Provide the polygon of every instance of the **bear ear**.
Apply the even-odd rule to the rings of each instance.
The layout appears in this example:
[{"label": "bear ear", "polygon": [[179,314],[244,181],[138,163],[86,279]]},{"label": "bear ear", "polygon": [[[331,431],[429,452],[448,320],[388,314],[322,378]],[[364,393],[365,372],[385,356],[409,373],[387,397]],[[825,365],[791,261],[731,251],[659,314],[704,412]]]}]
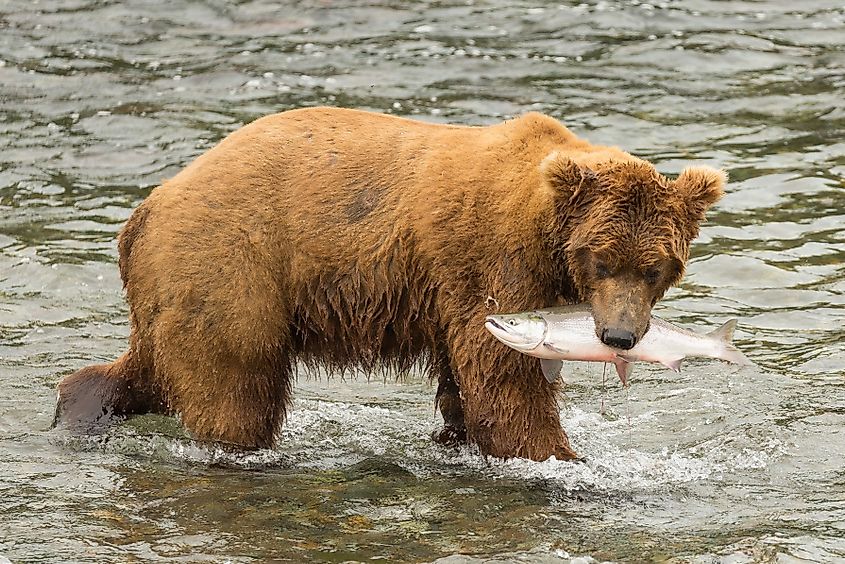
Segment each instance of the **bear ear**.
[{"label": "bear ear", "polygon": [[563,203],[573,203],[591,186],[597,181],[597,174],[592,170],[584,166],[579,165],[569,158],[562,155],[557,151],[552,151],[540,164],[540,171],[545,182],[553,191],[556,196]]},{"label": "bear ear", "polygon": [[708,208],[722,197],[727,180],[727,172],[703,166],[685,168],[674,182],[684,196],[691,215],[700,221],[704,219],[704,215]]}]

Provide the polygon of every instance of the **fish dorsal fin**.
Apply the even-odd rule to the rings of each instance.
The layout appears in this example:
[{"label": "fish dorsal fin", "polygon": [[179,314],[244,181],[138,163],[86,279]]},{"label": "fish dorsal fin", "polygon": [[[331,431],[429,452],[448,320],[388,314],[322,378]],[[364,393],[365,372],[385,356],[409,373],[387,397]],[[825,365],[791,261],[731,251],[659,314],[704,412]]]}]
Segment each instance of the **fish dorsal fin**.
[{"label": "fish dorsal fin", "polygon": [[734,333],[737,323],[737,319],[730,319],[717,329],[707,334],[707,336],[719,341],[729,344],[732,343]]},{"label": "fish dorsal fin", "polygon": [[755,364],[731,343],[732,342],[737,323],[737,319],[730,319],[717,329],[707,334],[707,336],[719,341],[723,344],[724,348],[723,352],[718,357],[725,361],[744,366],[749,366]]},{"label": "fish dorsal fin", "polygon": [[559,360],[544,359],[540,359],[541,366],[543,374],[549,383],[554,383],[560,375],[563,363]]}]

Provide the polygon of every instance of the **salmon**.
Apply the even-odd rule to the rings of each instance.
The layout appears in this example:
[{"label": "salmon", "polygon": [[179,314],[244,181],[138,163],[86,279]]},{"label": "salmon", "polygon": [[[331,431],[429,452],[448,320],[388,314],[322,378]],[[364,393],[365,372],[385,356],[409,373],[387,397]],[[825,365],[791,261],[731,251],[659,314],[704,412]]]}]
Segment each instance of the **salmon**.
[{"label": "salmon", "polygon": [[497,339],[506,345],[523,353],[540,359],[543,373],[550,384],[558,378],[564,360],[603,362],[613,363],[623,386],[627,386],[634,363],[639,361],[657,363],[679,373],[683,359],[689,357],[713,358],[744,366],[754,364],[732,342],[737,320],[731,319],[710,333],[698,334],[651,315],[649,328],[640,341],[630,350],[615,349],[604,344],[595,333],[595,324],[589,305],[571,305],[510,314],[494,314],[486,317],[485,328]]}]

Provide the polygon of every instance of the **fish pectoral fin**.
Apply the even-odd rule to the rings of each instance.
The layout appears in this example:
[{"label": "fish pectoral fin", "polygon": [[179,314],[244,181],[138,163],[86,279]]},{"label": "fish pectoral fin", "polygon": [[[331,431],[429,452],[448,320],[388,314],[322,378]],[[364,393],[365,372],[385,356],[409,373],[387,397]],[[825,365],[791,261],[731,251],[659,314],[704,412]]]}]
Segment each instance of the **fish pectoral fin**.
[{"label": "fish pectoral fin", "polygon": [[627,387],[629,378],[633,371],[634,363],[617,354],[617,360],[613,362],[623,387]]},{"label": "fish pectoral fin", "polygon": [[542,345],[551,351],[562,355],[566,355],[570,352],[566,350],[547,342],[546,342]]},{"label": "fish pectoral fin", "polygon": [[685,357],[678,357],[680,358],[662,360],[661,364],[677,373],[680,373],[681,364]]},{"label": "fish pectoral fin", "polygon": [[563,364],[560,360],[540,359],[541,367],[544,376],[549,383],[554,383],[558,378],[562,369]]}]

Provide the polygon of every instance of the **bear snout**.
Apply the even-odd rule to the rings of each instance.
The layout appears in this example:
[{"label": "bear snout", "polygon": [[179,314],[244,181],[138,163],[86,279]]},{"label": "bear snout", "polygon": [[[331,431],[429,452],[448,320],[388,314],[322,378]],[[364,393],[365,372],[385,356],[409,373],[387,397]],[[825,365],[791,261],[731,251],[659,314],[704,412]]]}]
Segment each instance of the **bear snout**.
[{"label": "bear snout", "polygon": [[636,336],[631,332],[623,329],[615,328],[609,328],[603,330],[601,334],[601,341],[608,346],[624,350],[628,350],[634,347],[637,341]]}]

